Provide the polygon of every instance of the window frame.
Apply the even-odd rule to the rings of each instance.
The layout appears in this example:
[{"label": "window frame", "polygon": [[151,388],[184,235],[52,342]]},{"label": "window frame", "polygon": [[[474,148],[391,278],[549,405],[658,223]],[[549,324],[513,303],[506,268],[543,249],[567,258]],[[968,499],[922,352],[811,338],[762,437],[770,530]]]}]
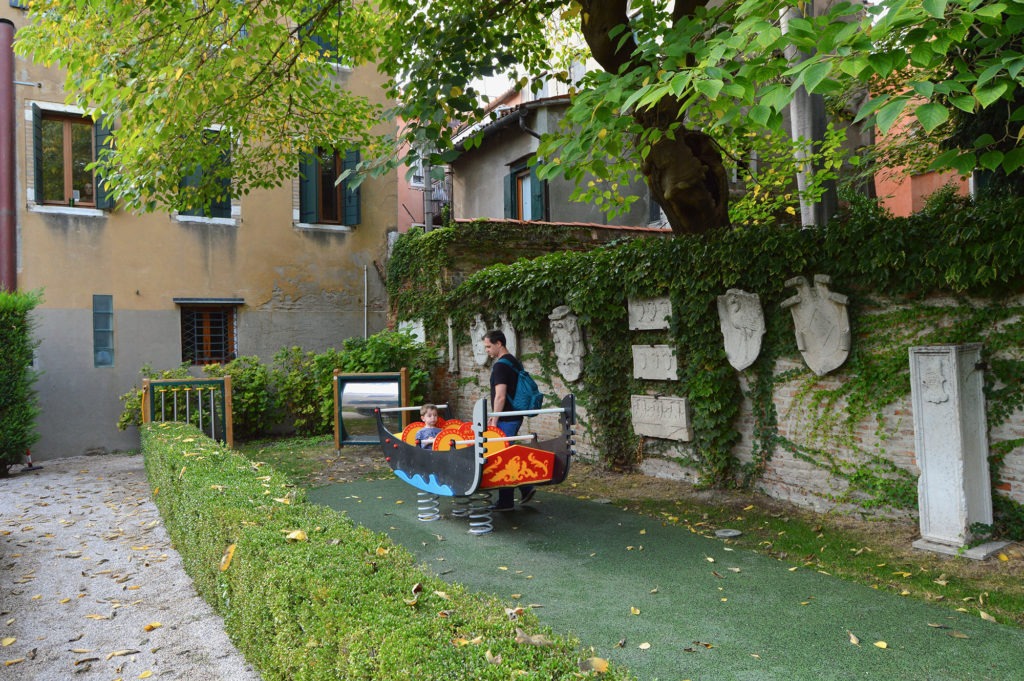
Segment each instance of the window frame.
[{"label": "window frame", "polygon": [[[231,184],[231,175],[229,171],[228,177],[220,180],[223,191],[223,195],[210,203],[209,208],[203,206],[191,207],[177,211],[177,217],[207,220],[233,220],[233,203],[230,190]],[[198,164],[191,172],[183,176],[180,182],[180,187],[196,186],[201,182],[204,175],[204,169],[202,164]],[[212,127],[204,131],[204,140],[209,136],[217,136],[229,133],[221,127]],[[219,162],[230,171],[232,163],[230,149],[222,154]]]},{"label": "window frame", "polygon": [[[547,182],[540,180],[537,174],[537,165],[529,166],[524,159],[509,165],[509,171],[504,180],[504,218],[527,221],[547,221],[549,217],[549,211],[547,191]],[[524,186],[529,179],[529,215],[524,215]]]},{"label": "window frame", "polygon": [[[231,302],[179,302],[180,338],[181,362],[196,366],[227,363],[238,357],[237,340],[237,315],[239,304]],[[205,330],[201,350],[197,344],[198,336],[193,331],[201,325],[195,319],[203,317]],[[214,330],[213,315],[223,314],[222,330]],[[215,349],[215,342],[221,342],[222,348],[218,353]],[[190,328],[194,333],[189,336]]]},{"label": "window frame", "polygon": [[338,149],[330,150],[319,148],[313,153],[304,155],[299,166],[299,222],[303,224],[320,225],[335,229],[349,229],[361,224],[361,186],[352,188],[347,178],[334,188],[340,208],[338,221],[328,221],[323,216],[323,198],[321,188],[321,167],[320,158],[322,151],[329,151],[333,154],[335,173],[339,175],[347,171],[355,171],[360,161],[360,153],[358,149],[348,150],[343,153]]},{"label": "window frame", "polygon": [[[33,185],[31,199],[36,207],[53,209],[57,207],[90,210],[110,211],[114,206],[114,200],[108,193],[100,173],[90,170],[93,187],[93,198],[91,202],[73,201],[73,155],[68,152],[72,142],[67,133],[70,126],[78,124],[91,126],[91,147],[88,165],[96,161],[100,150],[112,144],[111,127],[106,119],[95,120],[86,115],[82,109],[53,103],[31,102]],[[61,121],[64,125],[62,136],[63,193],[60,199],[48,199],[44,192],[44,167],[48,167],[44,158],[43,137],[44,121]]]},{"label": "window frame", "polygon": [[[113,367],[115,363],[115,333],[113,295],[93,294],[92,299],[93,358],[94,368],[104,368]],[[102,353],[108,353],[109,359],[101,359]]]}]

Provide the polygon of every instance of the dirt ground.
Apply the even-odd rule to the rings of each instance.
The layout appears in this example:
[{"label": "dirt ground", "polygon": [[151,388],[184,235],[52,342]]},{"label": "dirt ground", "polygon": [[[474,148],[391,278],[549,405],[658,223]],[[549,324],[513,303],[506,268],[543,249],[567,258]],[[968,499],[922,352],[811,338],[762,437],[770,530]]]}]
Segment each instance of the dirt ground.
[{"label": "dirt ground", "polygon": [[[747,491],[698,489],[688,482],[653,477],[637,472],[613,472],[595,464],[574,462],[566,484],[546,489],[553,492],[595,499],[608,499],[620,504],[648,500],[676,501],[730,509],[738,513],[752,504],[763,512],[780,517],[804,519],[810,524],[857,537],[886,552],[895,560],[918,565],[923,569],[938,569],[949,575],[978,581],[983,589],[988,578],[1004,580],[1009,576],[1024,580],[1024,544],[1014,542],[1001,551],[1008,560],[960,560],[920,551],[912,547],[912,542],[920,537],[917,520],[866,520],[856,516],[838,513],[820,514],[756,493]],[[312,487],[359,479],[378,473],[387,475],[391,472],[384,466],[378,447],[351,447],[342,449],[339,455],[330,452],[322,456],[319,470],[308,478]]]}]

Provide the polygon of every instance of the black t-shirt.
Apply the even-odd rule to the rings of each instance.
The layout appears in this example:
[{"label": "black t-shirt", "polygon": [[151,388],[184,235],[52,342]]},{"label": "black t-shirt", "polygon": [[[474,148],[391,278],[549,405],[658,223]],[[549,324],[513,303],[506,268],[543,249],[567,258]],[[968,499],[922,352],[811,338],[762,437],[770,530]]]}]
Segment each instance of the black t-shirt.
[{"label": "black t-shirt", "polygon": [[[512,411],[511,401],[515,394],[518,380],[518,371],[522,369],[522,363],[511,354],[506,354],[499,360],[495,360],[492,365],[490,379],[490,400],[493,409],[495,394],[495,385],[506,384],[506,398],[503,411]],[[524,417],[501,417],[502,421],[522,421]]]}]

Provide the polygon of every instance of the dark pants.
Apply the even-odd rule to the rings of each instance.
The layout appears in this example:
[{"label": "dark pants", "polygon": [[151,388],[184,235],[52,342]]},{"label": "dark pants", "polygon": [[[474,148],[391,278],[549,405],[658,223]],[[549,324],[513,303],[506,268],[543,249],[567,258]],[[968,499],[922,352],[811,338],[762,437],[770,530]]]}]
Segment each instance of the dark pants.
[{"label": "dark pants", "polygon": [[[496,506],[502,508],[509,508],[514,506],[514,492],[516,488],[499,488]],[[507,437],[516,436],[523,421],[507,421],[498,419],[498,427]],[[526,495],[534,486],[532,485],[524,485],[519,487],[521,497]]]}]

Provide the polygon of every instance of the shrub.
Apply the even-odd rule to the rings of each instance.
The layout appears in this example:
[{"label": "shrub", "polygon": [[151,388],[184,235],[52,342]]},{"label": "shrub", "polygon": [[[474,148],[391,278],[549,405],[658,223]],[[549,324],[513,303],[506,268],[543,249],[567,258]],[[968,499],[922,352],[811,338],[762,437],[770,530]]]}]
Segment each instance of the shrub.
[{"label": "shrub", "polygon": [[[239,439],[251,439],[269,434],[276,426],[284,424],[300,435],[326,435],[333,432],[334,411],[332,378],[334,369],[352,373],[396,372],[403,367],[408,367],[411,399],[416,403],[423,401],[429,386],[430,370],[438,360],[437,352],[419,342],[408,332],[383,331],[367,338],[346,339],[342,350],[332,349],[319,353],[304,350],[297,346],[283,348],[274,355],[272,368],[262,364],[257,356],[242,356],[225,365],[210,364],[204,367],[202,372],[211,377],[232,376],[233,414],[234,432]],[[141,424],[142,388],[134,387],[119,398],[125,405],[117,424],[120,431]],[[140,371],[142,378],[189,378],[191,366],[184,364],[174,369],[157,371],[147,364]]]},{"label": "shrub", "polygon": [[32,321],[29,315],[42,299],[38,293],[10,292],[0,291],[0,359],[0,477],[5,477],[9,472],[11,466],[21,462],[27,450],[38,438],[34,420],[39,411],[33,385],[37,377],[36,373],[31,367],[35,343],[32,338]]},{"label": "shrub", "polygon": [[[132,426],[139,427],[142,423],[142,405],[143,391],[141,387],[133,386],[130,390],[119,396],[119,400],[125,404],[117,423],[117,428],[123,431]],[[149,363],[145,363],[140,370],[140,376],[144,379],[182,379],[190,377],[189,369],[190,365],[183,362],[178,368],[156,371]]]},{"label": "shrub", "polygon": [[203,367],[204,374],[216,378],[231,376],[233,414],[233,429],[236,439],[250,439],[269,433],[279,419],[279,412],[276,401],[276,393],[271,386],[269,369],[259,361],[258,356],[241,356],[226,364],[210,364]]},{"label": "shrub", "polygon": [[[498,599],[470,593],[458,585],[448,584],[417,566],[412,555],[383,535],[355,525],[350,519],[327,508],[307,503],[303,490],[292,488],[283,474],[268,467],[255,465],[184,424],[150,424],[141,429],[148,477],[169,534],[200,594],[224,617],[228,635],[267,681],[343,681],[347,679],[509,679],[513,669],[528,672],[523,678],[577,678],[577,642],[557,638],[544,629],[551,646],[516,644],[515,628],[538,634],[538,619],[529,611],[511,623]],[[608,681],[629,678],[624,671],[612,669],[601,676]],[[484,645],[454,645],[456,639],[471,640],[480,637]],[[483,650],[502,657],[502,664],[491,664]],[[288,534],[302,530],[306,538],[289,542]],[[411,603],[413,585],[422,585],[417,602]]]}]

